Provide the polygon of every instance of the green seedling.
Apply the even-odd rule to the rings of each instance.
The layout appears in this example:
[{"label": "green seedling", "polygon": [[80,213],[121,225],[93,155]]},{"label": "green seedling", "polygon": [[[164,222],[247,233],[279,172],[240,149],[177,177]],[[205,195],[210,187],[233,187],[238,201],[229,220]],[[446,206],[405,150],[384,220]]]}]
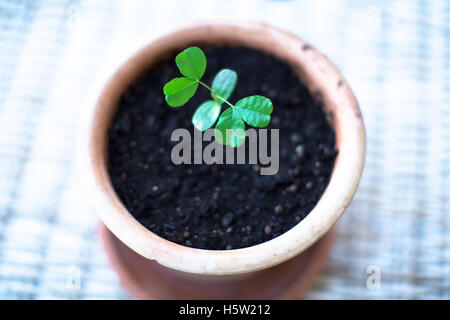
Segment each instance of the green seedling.
[{"label": "green seedling", "polygon": [[[271,115],[273,108],[272,102],[268,98],[258,95],[251,96],[244,98],[233,104],[228,101],[236,86],[238,75],[232,70],[228,69],[224,69],[218,72],[213,81],[211,87],[201,81],[201,79],[206,69],[206,57],[203,51],[197,47],[190,47],[177,55],[175,59],[179,70],[184,77],[174,78],[165,85],[163,89],[166,101],[171,107],[179,107],[184,105],[194,96],[199,84],[210,91],[212,99],[206,101],[199,106],[192,117],[192,123],[199,131],[204,131],[210,128],[216,123],[215,130],[215,139],[223,145],[229,145],[232,147],[238,147],[245,142],[245,123],[254,127],[264,127],[269,124]],[[224,102],[228,107],[220,114]]]}]

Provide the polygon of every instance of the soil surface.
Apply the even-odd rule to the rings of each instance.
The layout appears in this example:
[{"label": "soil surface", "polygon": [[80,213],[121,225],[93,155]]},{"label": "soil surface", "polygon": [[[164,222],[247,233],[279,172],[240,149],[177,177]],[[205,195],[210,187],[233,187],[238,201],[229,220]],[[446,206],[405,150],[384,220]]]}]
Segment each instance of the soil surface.
[{"label": "soil surface", "polygon": [[[318,100],[314,99],[287,63],[254,50],[238,47],[202,47],[207,56],[207,69],[202,81],[211,85],[214,76],[221,68],[235,69],[239,77],[235,91],[229,100],[233,103],[244,97],[258,94],[270,98],[274,106],[271,122],[267,128],[276,128],[280,130],[280,165],[278,173],[272,176],[260,176],[258,165],[245,164],[221,165],[173,164],[170,157],[172,148],[177,142],[171,142],[171,132],[177,128],[185,128],[193,132],[191,118],[198,105],[210,98],[209,91],[200,86],[195,96],[184,107],[172,108],[165,103],[162,87],[171,79],[180,76],[173,57],[166,61],[162,61],[147,71],[121,97],[118,110],[109,133],[109,171],[115,190],[131,214],[148,229],[166,239],[186,246],[207,249],[234,249],[258,244],[279,236],[300,222],[313,208],[323,193],[330,178],[337,152],[334,148],[335,135]],[[209,143],[204,141],[203,148]]]}]

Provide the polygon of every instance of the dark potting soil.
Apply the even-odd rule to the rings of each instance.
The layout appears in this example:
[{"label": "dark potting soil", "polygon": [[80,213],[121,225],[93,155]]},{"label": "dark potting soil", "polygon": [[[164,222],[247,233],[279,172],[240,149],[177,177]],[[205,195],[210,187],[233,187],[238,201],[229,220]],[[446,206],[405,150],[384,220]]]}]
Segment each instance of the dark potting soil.
[{"label": "dark potting soil", "polygon": [[[109,171],[115,190],[131,214],[148,229],[166,239],[186,246],[207,249],[230,249],[246,247],[264,242],[280,235],[299,223],[313,208],[323,193],[329,181],[337,152],[334,148],[335,135],[318,100],[314,99],[287,63],[257,51],[245,48],[219,47],[204,47],[208,62],[203,81],[210,84],[215,74],[224,67],[235,70],[239,77],[235,91],[229,100],[233,103],[249,95],[262,95],[271,99],[274,106],[271,122],[267,128],[278,128],[280,135],[280,164],[278,174],[270,176],[260,176],[258,165],[244,164],[190,164],[174,165],[171,160],[171,151],[176,142],[171,141],[172,131],[177,128],[185,128],[193,132],[191,117],[201,103],[210,98],[209,91],[200,86],[195,96],[184,107],[172,108],[165,103],[162,87],[171,79],[180,76],[173,57],[152,67],[122,95],[119,108],[109,132]],[[210,143],[204,141],[203,148]]]}]

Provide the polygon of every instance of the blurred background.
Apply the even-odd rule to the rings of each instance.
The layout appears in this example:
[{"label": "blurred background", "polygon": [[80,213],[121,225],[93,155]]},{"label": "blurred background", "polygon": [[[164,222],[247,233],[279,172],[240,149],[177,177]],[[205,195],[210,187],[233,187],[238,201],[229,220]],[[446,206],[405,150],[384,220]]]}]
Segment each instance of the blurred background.
[{"label": "blurred background", "polygon": [[[84,195],[75,161],[76,138],[79,115],[91,89],[102,84],[106,76],[129,55],[155,37],[187,21],[206,18],[249,19],[263,21],[295,33],[327,55],[341,70],[357,96],[365,119],[368,140],[366,164],[360,186],[351,205],[338,223],[337,239],[326,267],[306,299],[450,299],[450,1],[440,0],[367,1],[363,0],[321,1],[258,0],[120,1],[56,0],[46,1],[0,0],[0,299],[104,299],[129,298],[109,265],[96,233],[98,221]],[[375,285],[369,281],[374,272],[380,272],[380,282]]]}]

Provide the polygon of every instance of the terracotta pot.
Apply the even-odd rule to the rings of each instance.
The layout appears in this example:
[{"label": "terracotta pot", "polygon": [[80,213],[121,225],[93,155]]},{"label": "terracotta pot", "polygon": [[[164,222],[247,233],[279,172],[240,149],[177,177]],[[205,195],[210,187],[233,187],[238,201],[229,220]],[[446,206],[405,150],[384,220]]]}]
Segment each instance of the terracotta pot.
[{"label": "terracotta pot", "polygon": [[[152,42],[134,55],[117,70],[98,94],[94,107],[90,107],[84,118],[79,143],[79,158],[87,192],[90,196],[95,209],[110,232],[101,227],[101,233],[108,254],[122,281],[131,293],[141,298],[294,298],[306,290],[327,255],[331,234],[319,241],[333,226],[350,202],[359,182],[363,167],[365,154],[365,129],[358,104],[349,86],[337,68],[321,53],[294,35],[261,23],[237,22],[199,22],[170,33]],[[336,146],[339,151],[329,184],[319,201],[307,217],[290,230],[272,240],[247,248],[223,251],[205,250],[190,248],[165,240],[142,226],[127,210],[116,195],[107,172],[107,132],[117,108],[117,103],[122,93],[143,71],[162,58],[193,44],[241,45],[257,49],[273,55],[289,63],[316,98],[322,100],[328,118],[336,133]]]}]

